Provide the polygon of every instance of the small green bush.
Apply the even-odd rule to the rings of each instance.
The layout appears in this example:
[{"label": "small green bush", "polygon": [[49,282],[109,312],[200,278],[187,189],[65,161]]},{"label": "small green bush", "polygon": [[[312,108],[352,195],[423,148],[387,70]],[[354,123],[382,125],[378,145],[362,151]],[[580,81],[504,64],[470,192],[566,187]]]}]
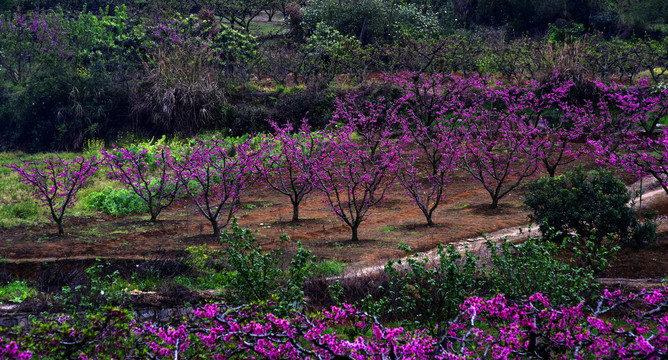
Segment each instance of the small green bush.
[{"label": "small green bush", "polygon": [[58,305],[62,307],[76,318],[83,316],[85,317],[86,313],[114,303],[122,303],[129,300],[128,290],[130,285],[127,281],[122,279],[118,270],[109,273],[104,267],[110,265],[97,258],[95,264],[85,270],[87,276],[89,281],[85,285],[68,286],[64,286],[61,293],[54,296],[52,305]]},{"label": "small green bush", "polygon": [[488,240],[487,247],[491,252],[492,266],[488,274],[488,283],[492,292],[503,294],[514,301],[526,300],[530,296],[538,292],[549,297],[552,306],[574,306],[587,299],[598,287],[593,269],[585,267],[576,267],[561,262],[555,258],[559,249],[554,243],[546,242],[539,242],[540,239],[531,239],[521,244],[517,245],[504,240],[501,244],[497,245]]},{"label": "small green bush", "polygon": [[554,178],[542,178],[528,185],[528,192],[524,202],[533,212],[530,219],[539,224],[542,233],[547,234],[550,228],[562,234],[561,238],[551,237],[552,241],[561,242],[570,231],[582,238],[592,242],[595,249],[617,245],[628,246],[637,249],[656,240],[656,224],[652,221],[641,222],[637,219],[635,211],[629,206],[630,194],[623,182],[613,176],[611,172],[606,170],[594,171],[586,173],[581,168]]},{"label": "small green bush", "polygon": [[0,219],[11,219],[34,220],[40,217],[40,206],[34,201],[29,200],[16,203],[5,205],[0,205]]},{"label": "small green bush", "polygon": [[36,290],[32,287],[28,285],[27,281],[13,281],[4,286],[0,286],[0,302],[7,302],[20,303],[36,295]]},{"label": "small green bush", "polygon": [[[230,230],[223,233],[220,240],[227,248],[221,254],[221,260],[228,269],[229,278],[225,295],[226,300],[232,304],[243,304],[273,300],[277,303],[276,308],[277,313],[287,313],[297,305],[303,304],[303,283],[311,275],[312,253],[304,249],[299,242],[296,254],[291,258],[289,269],[284,269],[280,266],[282,253],[280,249],[264,252],[251,230],[239,228],[235,217],[230,226]],[[281,242],[290,241],[284,233],[281,237]]]},{"label": "small green bush", "polygon": [[431,11],[423,11],[419,6],[411,4],[389,4],[379,0],[351,0],[347,1],[327,0],[310,1],[303,9],[303,20],[301,24],[307,33],[312,33],[316,28],[318,23],[323,23],[335,29],[346,36],[351,36],[363,43],[369,43],[386,41],[391,42],[402,33],[415,37],[425,37],[436,36],[442,32],[437,16]]},{"label": "small green bush", "polygon": [[[453,246],[445,248],[441,244],[437,249],[438,260],[434,260],[414,254],[408,257],[405,263],[401,260],[390,260],[385,267],[385,272],[390,278],[385,301],[391,305],[387,311],[400,318],[411,320],[416,328],[436,329],[443,326],[459,312],[459,305],[480,286],[480,276],[477,265],[477,257],[468,252],[462,254],[456,251]],[[402,245],[400,249],[411,252],[409,247]]]},{"label": "small green bush", "polygon": [[145,203],[137,194],[126,189],[106,189],[99,192],[95,192],[88,195],[88,196],[82,200],[87,208],[96,210],[114,216],[133,214],[147,212],[148,209]]}]

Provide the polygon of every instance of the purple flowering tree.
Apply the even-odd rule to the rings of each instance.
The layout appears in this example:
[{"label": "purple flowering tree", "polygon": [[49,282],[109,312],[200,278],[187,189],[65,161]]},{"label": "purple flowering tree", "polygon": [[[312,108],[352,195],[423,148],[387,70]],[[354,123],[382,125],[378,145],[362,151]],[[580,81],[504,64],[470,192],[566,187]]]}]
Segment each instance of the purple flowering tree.
[{"label": "purple flowering tree", "polygon": [[242,191],[255,181],[255,177],[252,170],[257,168],[260,159],[251,149],[248,141],[237,145],[228,144],[220,140],[215,139],[211,140],[198,140],[194,146],[172,162],[170,166],[175,173],[184,190],[194,201],[198,210],[212,225],[213,235],[220,236],[220,229],[227,225],[236,211]]},{"label": "purple flowering tree", "polygon": [[141,149],[115,148],[110,151],[100,150],[104,160],[110,170],[108,174],[111,178],[120,181],[126,188],[139,196],[148,207],[151,222],[155,222],[161,211],[171,205],[182,192],[182,184],[170,166],[175,160],[169,148],[165,146],[158,146],[151,152],[145,147]]},{"label": "purple flowering tree", "polygon": [[72,206],[77,200],[77,193],[83,186],[88,178],[97,171],[99,167],[95,157],[78,157],[71,161],[67,161],[57,157],[53,158],[49,157],[39,162],[27,162],[9,165],[11,169],[19,174],[21,181],[31,187],[34,195],[50,210],[50,217],[57,225],[59,235],[64,235],[63,218],[67,208]]},{"label": "purple flowering tree", "polygon": [[295,134],[291,123],[281,127],[274,123],[270,123],[275,132],[273,136],[264,138],[260,148],[263,155],[263,160],[257,170],[261,180],[274,190],[288,197],[293,207],[292,222],[299,222],[299,206],[305,197],[316,189],[307,172],[303,170],[314,167],[313,162],[321,158],[322,149],[306,120]]},{"label": "purple flowering tree", "polygon": [[359,241],[358,228],[367,217],[370,210],[382,201],[395,176],[393,170],[396,165],[396,157],[395,145],[391,139],[390,129],[382,123],[380,115],[384,112],[369,104],[368,113],[350,111],[339,108],[334,115],[333,129],[316,138],[317,146],[323,149],[318,160],[309,162],[306,170],[317,188],[325,194],[326,202],[332,209],[335,215],[352,229],[351,241]]},{"label": "purple flowering tree", "polygon": [[472,178],[481,183],[492,199],[491,208],[497,208],[499,200],[515,189],[527,178],[537,171],[540,161],[543,144],[536,128],[527,126],[521,121],[522,113],[516,108],[521,92],[514,88],[508,88],[488,86],[473,100],[473,104],[457,112],[455,119],[460,123],[457,127],[462,146],[459,167],[468,173]]}]

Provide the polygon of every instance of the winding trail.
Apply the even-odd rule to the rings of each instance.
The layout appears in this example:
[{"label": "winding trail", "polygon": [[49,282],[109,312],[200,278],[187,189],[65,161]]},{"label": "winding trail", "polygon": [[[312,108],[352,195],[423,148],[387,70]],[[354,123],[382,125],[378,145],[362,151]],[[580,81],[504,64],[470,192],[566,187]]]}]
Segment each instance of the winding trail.
[{"label": "winding trail", "polygon": [[[477,237],[461,239],[445,244],[448,245],[453,245],[456,251],[461,252],[468,251],[476,255],[484,257],[488,251],[485,244],[487,239],[497,243],[504,239],[511,241],[517,241],[525,239],[532,235],[538,236],[540,233],[537,225],[528,224],[518,227],[512,227],[503,229]],[[648,176],[627,186],[627,187],[632,194],[637,194],[642,184],[642,196],[633,198],[630,204],[637,209],[641,206],[645,208],[654,201],[662,196],[666,196],[665,192],[657,180],[650,176]],[[337,279],[349,277],[361,277],[384,271],[384,265],[375,265],[361,268],[347,268],[341,276],[337,277],[333,277],[330,279]],[[438,257],[437,250],[433,249],[426,252],[418,253],[419,258],[427,258],[431,261],[437,261]],[[600,279],[603,281],[608,281],[612,283],[642,281],[646,281],[649,279]],[[657,221],[662,222],[663,218]],[[405,257],[400,260],[406,260]]]}]

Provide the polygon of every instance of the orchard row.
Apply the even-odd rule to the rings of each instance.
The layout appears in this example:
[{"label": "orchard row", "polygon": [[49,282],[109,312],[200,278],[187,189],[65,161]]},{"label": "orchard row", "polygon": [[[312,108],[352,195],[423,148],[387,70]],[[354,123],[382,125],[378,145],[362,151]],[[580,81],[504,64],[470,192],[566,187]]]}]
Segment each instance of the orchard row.
[{"label": "orchard row", "polygon": [[274,132],[236,143],[221,139],[193,140],[187,145],[101,149],[101,159],[80,157],[71,162],[45,157],[43,164],[29,163],[12,165],[52,214],[61,234],[65,233],[62,224],[66,209],[76,201],[76,194],[90,176],[104,164],[108,169],[108,174],[140,197],[148,207],[152,222],[179,197],[191,198],[200,213],[210,222],[216,236],[235,214],[243,191],[258,180],[290,198],[293,207],[293,221],[299,221],[299,204],[312,192],[320,192],[336,216],[352,229],[352,240],[357,240],[358,228],[392,185],[400,186],[423,213],[428,225],[434,225],[433,215],[455,174],[467,174],[490,194],[492,208],[497,207],[501,199],[543,168],[552,177],[559,168],[585,154],[595,155],[602,164],[623,169],[639,176],[654,175],[668,193],[668,132],[660,126],[668,114],[668,89],[652,86],[645,82],[627,87],[595,83],[598,95],[592,99],[572,100],[573,81],[563,81],[557,72],[546,83],[530,82],[521,87],[507,87],[487,78],[475,77],[433,76],[399,73],[386,79],[404,90],[404,96],[394,100],[367,102],[350,97],[338,100],[330,125],[323,130],[313,131],[305,120],[299,129],[271,122]]}]

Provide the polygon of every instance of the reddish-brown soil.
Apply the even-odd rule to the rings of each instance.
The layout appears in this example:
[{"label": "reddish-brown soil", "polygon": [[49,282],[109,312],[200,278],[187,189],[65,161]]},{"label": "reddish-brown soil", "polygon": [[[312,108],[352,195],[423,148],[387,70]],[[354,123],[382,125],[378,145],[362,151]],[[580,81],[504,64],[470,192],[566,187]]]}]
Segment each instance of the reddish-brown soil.
[{"label": "reddish-brown soil", "polygon": [[[291,223],[292,209],[288,199],[282,195],[258,185],[245,192],[237,215],[239,226],[253,229],[262,246],[269,248],[275,246],[280,235],[285,233],[294,241],[299,240],[319,258],[335,259],[357,266],[378,264],[403,254],[396,247],[402,242],[420,251],[433,248],[438,244],[475,236],[488,232],[526,223],[528,212],[522,205],[523,196],[517,191],[508,196],[496,210],[489,209],[490,199],[486,191],[476,183],[457,181],[452,183],[448,190],[448,195],[436,211],[434,218],[438,225],[432,228],[427,227],[425,218],[417,207],[413,205],[398,185],[391,190],[382,204],[371,210],[369,217],[360,227],[360,242],[351,242],[351,229],[333,214],[322,195],[315,194],[306,199],[300,208],[301,221],[295,224]],[[125,258],[142,259],[154,256],[172,256],[180,254],[186,247],[205,244],[213,248],[220,247],[218,239],[211,235],[211,226],[189,201],[185,200],[161,213],[158,223],[149,223],[147,215],[113,217],[102,214],[92,217],[65,217],[66,236],[57,236],[55,225],[23,227],[0,230],[0,257],[10,262],[38,261],[54,259],[111,258]]]},{"label": "reddish-brown soil", "polygon": [[[463,175],[449,186],[447,195],[435,213],[436,227],[427,227],[424,217],[417,207],[412,204],[398,184],[390,191],[382,205],[372,210],[368,218],[360,227],[360,241],[352,243],[350,229],[331,212],[322,195],[315,194],[306,199],[300,209],[301,221],[296,224],[290,223],[292,209],[287,198],[271,190],[258,185],[244,193],[238,215],[240,225],[254,230],[263,247],[270,248],[277,245],[280,234],[286,233],[293,241],[299,240],[320,259],[335,259],[357,267],[383,264],[389,259],[405,255],[396,247],[402,242],[419,251],[429,250],[440,244],[479,236],[484,233],[527,224],[529,211],[522,205],[523,195],[519,189],[503,199],[498,209],[489,209],[490,197],[479,184],[466,179]],[[220,248],[219,240],[211,235],[211,225],[198,213],[189,201],[185,200],[160,214],[158,223],[149,223],[147,215],[113,217],[102,214],[92,217],[65,217],[66,236],[57,236],[55,225],[34,226],[0,229],[0,256],[6,264],[73,259],[148,259],[180,256],[188,246],[206,245],[212,248]],[[613,268],[606,273],[605,277],[650,278],[662,278],[668,274],[668,226],[662,225],[659,230],[659,242],[641,251],[623,250],[613,264]],[[668,197],[651,205],[662,214],[668,214]]]}]

